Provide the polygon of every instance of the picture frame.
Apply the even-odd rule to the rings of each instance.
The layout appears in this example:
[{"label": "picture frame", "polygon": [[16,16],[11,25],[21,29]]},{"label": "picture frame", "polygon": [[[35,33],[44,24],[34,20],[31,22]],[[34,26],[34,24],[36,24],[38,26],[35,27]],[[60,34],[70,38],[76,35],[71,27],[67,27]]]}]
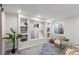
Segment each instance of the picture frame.
[{"label": "picture frame", "polygon": [[64,29],[62,24],[60,23],[58,24],[54,24],[54,33],[60,34],[64,34]]}]

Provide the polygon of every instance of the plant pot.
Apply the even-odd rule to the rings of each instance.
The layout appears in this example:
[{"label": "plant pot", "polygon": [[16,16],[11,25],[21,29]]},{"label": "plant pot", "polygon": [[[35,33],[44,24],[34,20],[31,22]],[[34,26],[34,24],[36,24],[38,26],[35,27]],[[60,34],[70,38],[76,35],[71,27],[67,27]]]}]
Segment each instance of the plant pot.
[{"label": "plant pot", "polygon": [[16,51],[16,49],[12,49],[12,53],[15,53]]}]

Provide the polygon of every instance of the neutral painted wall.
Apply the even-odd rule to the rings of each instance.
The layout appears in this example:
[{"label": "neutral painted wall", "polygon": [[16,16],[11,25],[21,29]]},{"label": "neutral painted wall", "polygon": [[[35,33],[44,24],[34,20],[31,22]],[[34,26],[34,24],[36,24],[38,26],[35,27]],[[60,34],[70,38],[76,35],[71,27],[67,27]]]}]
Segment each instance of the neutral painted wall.
[{"label": "neutral painted wall", "polygon": [[[64,27],[64,35],[62,36],[65,36],[71,40],[71,41],[76,43],[79,42],[79,16],[72,16],[74,17],[70,17],[63,20],[57,21],[55,22],[58,23],[63,23]],[[54,34],[53,30],[52,31]]]},{"label": "neutral painted wall", "polygon": [[[17,15],[9,14],[7,14],[6,17],[6,32],[10,32],[10,28],[12,28],[17,31]],[[10,41],[9,40],[7,41],[6,39],[6,50],[11,49],[12,49],[12,45]],[[17,43],[16,46],[17,48]]]},{"label": "neutral painted wall", "polygon": [[69,38],[70,36],[70,39],[74,42],[79,42],[79,16],[74,16],[76,17],[67,18],[69,19],[64,20],[64,28],[65,36],[66,34]]},{"label": "neutral painted wall", "polygon": [[6,25],[7,29],[6,27],[6,32],[9,32],[10,30],[10,28],[12,28],[16,30],[17,32],[17,15],[7,14]]}]

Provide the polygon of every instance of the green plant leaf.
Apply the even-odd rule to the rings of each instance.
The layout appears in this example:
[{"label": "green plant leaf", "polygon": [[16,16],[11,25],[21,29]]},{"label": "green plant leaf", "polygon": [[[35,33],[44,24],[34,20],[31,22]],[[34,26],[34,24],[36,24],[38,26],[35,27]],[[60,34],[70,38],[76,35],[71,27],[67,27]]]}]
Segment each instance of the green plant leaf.
[{"label": "green plant leaf", "polygon": [[5,33],[8,35],[13,35],[10,33]]},{"label": "green plant leaf", "polygon": [[8,37],[3,37],[3,39],[11,39]]},{"label": "green plant leaf", "polygon": [[13,40],[10,41],[13,43]]},{"label": "green plant leaf", "polygon": [[10,37],[8,38],[13,39],[14,38],[13,34],[9,33],[5,33]]},{"label": "green plant leaf", "polygon": [[12,28],[11,27],[11,32],[14,33],[16,33],[14,29]]}]

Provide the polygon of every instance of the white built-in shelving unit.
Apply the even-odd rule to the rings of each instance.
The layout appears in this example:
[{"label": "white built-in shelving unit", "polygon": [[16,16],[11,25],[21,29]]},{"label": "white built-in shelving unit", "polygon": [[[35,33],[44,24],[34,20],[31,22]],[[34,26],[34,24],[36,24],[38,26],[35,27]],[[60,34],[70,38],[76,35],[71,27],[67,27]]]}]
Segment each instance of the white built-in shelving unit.
[{"label": "white built-in shelving unit", "polygon": [[51,38],[51,28],[52,30],[51,26],[51,22],[46,22],[46,37],[47,39]]},{"label": "white built-in shelving unit", "polygon": [[18,14],[18,33],[22,35],[22,39],[21,37],[18,41],[18,48],[19,50],[22,45],[23,43],[24,45],[29,38],[29,18],[25,16]]},{"label": "white built-in shelving unit", "polygon": [[30,47],[30,46],[38,44],[45,41],[46,39],[51,37],[51,23],[49,22],[41,21],[41,19],[37,20],[37,19],[31,17],[27,17],[23,15],[19,14],[18,15],[18,33],[23,35],[22,38],[21,37],[18,41],[18,50],[20,50],[26,48],[27,46]]}]

